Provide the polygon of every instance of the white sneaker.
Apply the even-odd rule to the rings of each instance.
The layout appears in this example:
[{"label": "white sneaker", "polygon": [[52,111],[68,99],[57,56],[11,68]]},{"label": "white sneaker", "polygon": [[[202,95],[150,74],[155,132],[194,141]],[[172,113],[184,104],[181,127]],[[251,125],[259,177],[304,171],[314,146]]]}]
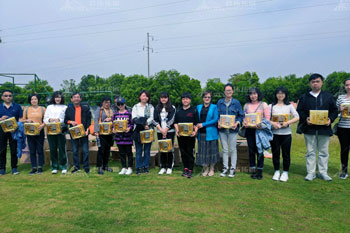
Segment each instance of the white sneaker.
[{"label": "white sneaker", "polygon": [[58,172],[58,170],[54,169],[56,170],[52,170],[52,174],[57,174]]},{"label": "white sneaker", "polygon": [[221,174],[220,173],[220,177],[225,177],[227,175],[228,171],[228,169],[224,168]]},{"label": "white sneaker", "polygon": [[280,171],[278,170],[276,170],[272,178],[272,179],[276,181],[280,180]]},{"label": "white sneaker", "polygon": [[127,170],[126,168],[122,168],[122,169],[119,173],[119,175],[123,175],[126,174]]},{"label": "white sneaker", "polygon": [[162,175],[166,173],[166,169],[164,168],[162,168],[159,172],[159,173],[157,174]]},{"label": "white sneaker", "polygon": [[62,170],[61,174],[62,173],[63,174],[67,174],[67,170],[66,169]]},{"label": "white sneaker", "polygon": [[132,169],[133,168],[129,167],[126,172],[125,175],[131,175],[132,173]]},{"label": "white sneaker", "polygon": [[306,181],[311,181],[316,178],[316,175],[313,173],[308,173],[305,178]]},{"label": "white sneaker", "polygon": [[235,169],[233,168],[231,168],[229,172],[229,173],[228,177],[231,178],[233,178],[235,175]]},{"label": "white sneaker", "polygon": [[288,172],[284,171],[283,171],[282,175],[280,177],[280,181],[282,182],[286,182],[288,179]]},{"label": "white sneaker", "polygon": [[172,173],[172,169],[168,168],[166,174],[171,175]]},{"label": "white sneaker", "polygon": [[332,181],[332,179],[327,173],[323,173],[319,175],[321,179],[325,180],[326,181]]}]

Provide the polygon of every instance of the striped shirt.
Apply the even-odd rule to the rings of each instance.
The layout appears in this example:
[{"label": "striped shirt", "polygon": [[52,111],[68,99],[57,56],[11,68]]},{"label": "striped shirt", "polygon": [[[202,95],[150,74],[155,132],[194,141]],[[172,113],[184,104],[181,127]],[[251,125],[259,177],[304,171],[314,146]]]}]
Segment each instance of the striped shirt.
[{"label": "striped shirt", "polygon": [[116,144],[123,145],[132,145],[133,143],[132,138],[132,134],[134,125],[132,119],[132,114],[127,109],[126,112],[122,113],[118,112],[120,111],[115,112],[112,119],[113,121],[118,120],[128,120],[128,126],[130,129],[131,130],[127,133],[117,133],[115,134],[115,138]]},{"label": "striped shirt", "polygon": [[[339,95],[338,100],[337,98],[336,104],[338,108],[339,112],[340,110],[341,103],[342,104],[350,104],[350,98],[346,98],[346,94],[342,95]],[[346,118],[342,118],[340,113],[340,118],[339,122],[338,127],[345,128],[350,128],[350,119]]]}]

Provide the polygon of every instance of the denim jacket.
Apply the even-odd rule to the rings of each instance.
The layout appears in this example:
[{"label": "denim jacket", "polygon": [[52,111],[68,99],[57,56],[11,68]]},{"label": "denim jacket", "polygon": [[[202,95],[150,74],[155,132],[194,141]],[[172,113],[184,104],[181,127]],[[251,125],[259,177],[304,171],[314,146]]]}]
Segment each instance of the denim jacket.
[{"label": "denim jacket", "polygon": [[[233,98],[232,97],[231,102],[229,106],[227,107],[225,103],[225,98],[223,98],[218,101],[217,106],[219,114],[219,118],[221,114],[222,115],[235,115],[236,117],[236,122],[238,121],[240,124],[241,126],[244,117],[244,113],[242,109],[242,107],[239,101]],[[229,129],[229,133],[238,132],[239,128],[238,126],[235,130],[231,129]],[[227,129],[220,129],[221,132],[223,132],[227,131]]]}]

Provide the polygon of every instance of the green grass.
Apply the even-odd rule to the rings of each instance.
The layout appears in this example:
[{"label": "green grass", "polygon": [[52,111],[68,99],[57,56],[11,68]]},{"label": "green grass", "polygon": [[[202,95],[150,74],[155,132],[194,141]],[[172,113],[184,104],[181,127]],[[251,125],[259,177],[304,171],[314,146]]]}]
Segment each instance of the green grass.
[{"label": "green grass", "polygon": [[[51,175],[47,166],[43,175],[28,176],[30,165],[19,165],[21,174],[17,176],[7,174],[0,178],[0,232],[196,232],[347,232],[350,225],[350,204],[349,200],[350,180],[341,180],[337,178],[340,165],[338,139],[332,136],[330,147],[329,174],[335,179],[329,183],[319,179],[309,182],[304,181],[305,171],[305,145],[302,135],[293,135],[292,162],[289,181],[285,183],[272,181],[273,168],[271,159],[265,159],[264,177],[262,181],[252,180],[247,173],[239,173],[232,179],[219,177],[218,173],[213,177],[202,177],[198,175],[201,169],[197,166],[195,176],[192,180],[181,177],[181,168],[177,168],[172,176],[157,176],[158,169],[152,169],[150,174],[146,175],[126,177],[118,176],[116,172],[98,176],[94,168],[89,176],[84,174]],[[112,167],[119,171],[119,163],[113,162]]]}]

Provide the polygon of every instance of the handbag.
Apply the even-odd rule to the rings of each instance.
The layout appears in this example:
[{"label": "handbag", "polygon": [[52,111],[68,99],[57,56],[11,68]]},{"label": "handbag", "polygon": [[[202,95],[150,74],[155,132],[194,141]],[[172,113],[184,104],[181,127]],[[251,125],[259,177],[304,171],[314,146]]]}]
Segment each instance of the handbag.
[{"label": "handbag", "polygon": [[337,134],[338,128],[338,124],[340,123],[336,123],[336,125],[335,123],[332,129],[332,131],[334,135],[339,135]]}]

